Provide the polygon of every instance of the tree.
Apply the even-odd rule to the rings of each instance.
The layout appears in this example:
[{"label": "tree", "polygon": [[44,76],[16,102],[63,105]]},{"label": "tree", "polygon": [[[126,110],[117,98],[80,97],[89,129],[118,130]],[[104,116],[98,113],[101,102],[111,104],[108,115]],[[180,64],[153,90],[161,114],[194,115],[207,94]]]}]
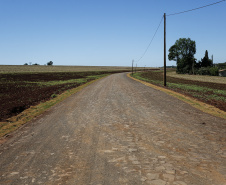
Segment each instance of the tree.
[{"label": "tree", "polygon": [[26,63],[23,65],[28,65],[28,63]]},{"label": "tree", "polygon": [[173,60],[177,62],[177,73],[192,73],[192,71],[196,63],[196,58],[195,60],[194,55],[196,52],[196,43],[189,38],[180,38],[178,41],[177,39],[174,45],[170,47],[169,52],[168,58],[169,60]]},{"label": "tree", "polygon": [[52,66],[53,64],[52,60],[51,62],[50,60],[47,64],[48,66]]},{"label": "tree", "polygon": [[203,59],[201,59],[201,67],[206,67],[213,66],[213,64],[211,58],[210,60],[208,56],[208,52],[206,49],[205,54],[205,55]]}]

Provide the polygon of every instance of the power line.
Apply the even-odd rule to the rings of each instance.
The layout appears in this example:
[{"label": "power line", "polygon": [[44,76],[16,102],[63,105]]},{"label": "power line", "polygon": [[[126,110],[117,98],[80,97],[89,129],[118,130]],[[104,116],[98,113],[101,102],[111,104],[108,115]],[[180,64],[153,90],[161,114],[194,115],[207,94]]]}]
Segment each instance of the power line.
[{"label": "power line", "polygon": [[139,58],[140,59],[135,62],[139,62],[144,56],[148,50],[157,32],[162,22],[163,18],[163,16],[153,36],[150,42],[142,56]]},{"label": "power line", "polygon": [[188,10],[180,12],[167,15],[165,16],[171,16],[180,14],[185,13],[196,10],[204,8],[210,6],[218,4],[226,0],[223,0],[210,4],[200,7]]}]

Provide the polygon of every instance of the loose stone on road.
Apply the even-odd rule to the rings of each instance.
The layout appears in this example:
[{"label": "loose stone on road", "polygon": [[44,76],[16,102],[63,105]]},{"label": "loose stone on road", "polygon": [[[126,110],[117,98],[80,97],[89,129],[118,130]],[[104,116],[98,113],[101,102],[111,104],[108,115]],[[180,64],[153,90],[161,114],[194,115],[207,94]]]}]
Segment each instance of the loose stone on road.
[{"label": "loose stone on road", "polygon": [[34,120],[13,134],[12,138],[1,145],[0,154],[0,184],[69,184],[116,185],[120,184],[180,185],[226,185],[226,148],[225,141],[226,121],[222,119],[204,113],[179,100],[164,93],[146,86],[127,77],[125,73],[111,75],[92,84],[63,102],[51,108],[48,112]]}]

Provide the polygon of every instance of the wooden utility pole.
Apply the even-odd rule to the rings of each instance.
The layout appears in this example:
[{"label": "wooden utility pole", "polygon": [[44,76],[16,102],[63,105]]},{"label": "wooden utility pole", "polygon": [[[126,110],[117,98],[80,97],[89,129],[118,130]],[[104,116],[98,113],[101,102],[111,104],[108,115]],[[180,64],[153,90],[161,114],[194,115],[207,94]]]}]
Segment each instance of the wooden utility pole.
[{"label": "wooden utility pole", "polygon": [[213,64],[213,54],[212,56],[212,66]]},{"label": "wooden utility pole", "polygon": [[166,15],[164,12],[164,86],[166,86]]},{"label": "wooden utility pole", "polygon": [[195,59],[193,58],[192,70],[193,76],[195,73]]},{"label": "wooden utility pole", "polygon": [[133,74],[133,66],[134,60],[132,60],[132,76]]}]

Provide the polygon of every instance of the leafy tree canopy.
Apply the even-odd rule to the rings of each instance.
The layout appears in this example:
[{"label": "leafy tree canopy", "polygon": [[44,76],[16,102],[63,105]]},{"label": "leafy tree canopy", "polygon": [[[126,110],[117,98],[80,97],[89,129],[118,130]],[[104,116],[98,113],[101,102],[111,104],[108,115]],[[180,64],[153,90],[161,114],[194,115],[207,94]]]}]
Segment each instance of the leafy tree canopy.
[{"label": "leafy tree canopy", "polygon": [[46,64],[49,65],[53,65],[53,63],[54,62],[50,61]]},{"label": "leafy tree canopy", "polygon": [[206,49],[205,54],[205,55],[203,59],[201,59],[201,67],[208,67],[213,65],[212,62],[212,61],[213,60],[209,59],[208,52]]},{"label": "leafy tree canopy", "polygon": [[177,72],[182,73],[190,73],[192,70],[192,66],[193,68],[195,60],[194,56],[196,52],[196,43],[189,38],[180,38],[180,39],[176,41],[174,45],[170,47],[169,52],[168,58],[169,60],[173,60],[177,62]]}]

